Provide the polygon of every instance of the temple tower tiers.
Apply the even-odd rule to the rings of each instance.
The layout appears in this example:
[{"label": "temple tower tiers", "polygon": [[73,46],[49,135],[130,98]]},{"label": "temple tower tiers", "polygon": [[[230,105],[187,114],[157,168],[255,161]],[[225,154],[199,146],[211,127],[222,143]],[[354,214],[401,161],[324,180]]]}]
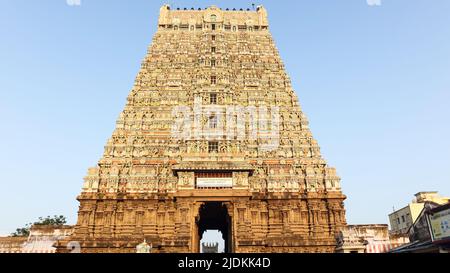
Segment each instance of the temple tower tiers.
[{"label": "temple tower tiers", "polygon": [[135,252],[136,246],[144,241],[152,244],[152,252],[200,252],[202,234],[206,230],[219,230],[225,243],[225,252],[333,252],[335,248],[335,233],[345,225],[344,196],[335,169],[327,166],[314,139],[269,30],[266,10],[262,6],[250,11],[220,9],[214,6],[200,10],[172,10],[167,4],[161,7],[157,30],[123,110],[119,115],[114,132],[107,142],[98,166],[89,169],[81,193],[77,198],[80,203],[76,227],[72,238],[58,243],[58,251],[69,251],[65,246],[70,242],[79,242],[82,252]]}]

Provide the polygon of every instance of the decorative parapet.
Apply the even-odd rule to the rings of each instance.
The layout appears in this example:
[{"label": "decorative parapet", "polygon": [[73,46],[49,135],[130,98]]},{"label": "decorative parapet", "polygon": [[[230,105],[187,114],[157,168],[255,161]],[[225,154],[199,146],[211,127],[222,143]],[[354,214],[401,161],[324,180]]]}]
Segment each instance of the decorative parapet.
[{"label": "decorative parapet", "polygon": [[28,238],[26,237],[0,237],[0,253],[20,253],[22,252],[22,248]]},{"label": "decorative parapet", "polygon": [[242,27],[252,27],[252,29],[267,29],[268,27],[267,11],[263,6],[259,6],[254,10],[224,10],[215,6],[211,6],[205,9],[182,9],[172,10],[169,5],[163,5],[160,9],[160,13],[158,22],[159,26],[169,27],[170,26],[180,26],[184,25],[187,29],[198,28],[197,26],[204,27],[205,24],[215,23],[219,29],[223,26],[228,26],[231,30],[236,29],[242,29]]}]

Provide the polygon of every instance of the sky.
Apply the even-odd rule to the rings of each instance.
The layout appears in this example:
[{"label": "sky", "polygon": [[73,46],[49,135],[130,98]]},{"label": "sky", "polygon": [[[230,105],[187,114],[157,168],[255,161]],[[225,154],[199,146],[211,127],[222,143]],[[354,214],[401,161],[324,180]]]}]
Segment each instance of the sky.
[{"label": "sky", "polygon": [[206,7],[213,4],[223,8],[251,8],[252,3],[264,5],[268,11],[271,31],[303,110],[310,122],[310,127],[321,148],[322,154],[330,166],[336,167],[346,196],[347,222],[351,224],[387,224],[389,212],[407,205],[418,191],[439,191],[442,195],[450,196],[450,56],[450,0],[383,0],[377,5],[369,5],[367,0],[261,1],[232,1],[81,0],[79,5],[72,5],[78,0],[0,0],[0,150],[2,155],[0,159],[0,235],[7,235],[16,229],[47,215],[66,215],[69,224],[75,224],[78,205],[76,200],[88,167],[95,166],[103,152],[103,148],[115,125],[156,29],[159,7],[167,2],[174,8]]}]

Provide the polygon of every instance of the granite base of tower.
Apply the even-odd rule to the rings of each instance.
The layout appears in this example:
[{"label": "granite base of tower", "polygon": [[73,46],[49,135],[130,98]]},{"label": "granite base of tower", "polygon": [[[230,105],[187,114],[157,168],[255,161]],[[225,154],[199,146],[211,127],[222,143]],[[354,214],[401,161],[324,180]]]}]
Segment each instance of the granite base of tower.
[{"label": "granite base of tower", "polygon": [[145,240],[152,245],[152,253],[200,253],[200,239],[205,230],[221,230],[225,244],[225,252],[244,253],[283,253],[292,252],[299,253],[334,252],[336,245],[335,234],[345,223],[342,201],[345,197],[340,194],[329,194],[309,193],[304,195],[282,194],[254,194],[250,196],[244,191],[225,189],[206,189],[180,192],[176,194],[158,195],[113,196],[92,194],[84,194],[79,197],[80,205],[78,223],[72,237],[58,243],[58,252],[71,252],[70,246],[79,244],[82,253],[135,253],[137,245]]}]

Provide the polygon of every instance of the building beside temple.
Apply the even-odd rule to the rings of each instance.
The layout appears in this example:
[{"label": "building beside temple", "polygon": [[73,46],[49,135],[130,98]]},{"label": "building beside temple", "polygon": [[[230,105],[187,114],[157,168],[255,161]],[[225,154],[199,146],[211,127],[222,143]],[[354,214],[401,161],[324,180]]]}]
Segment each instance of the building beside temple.
[{"label": "building beside temple", "polygon": [[219,253],[219,243],[215,242],[216,243],[202,243],[202,253]]},{"label": "building beside temple", "polygon": [[345,195],[341,192],[340,180],[334,168],[329,167],[320,153],[320,149],[312,134],[270,32],[266,9],[260,6],[253,10],[223,10],[215,6],[197,10],[172,10],[167,4],[160,9],[157,31],[139,72],[124,109],[120,114],[113,133],[106,143],[104,153],[97,166],[89,169],[81,193],[77,198],[80,203],[75,231],[71,237],[58,243],[58,251],[66,252],[68,241],[80,242],[81,252],[136,252],[136,246],[145,241],[152,244],[152,253],[200,252],[203,233],[208,230],[219,230],[223,238],[226,252],[334,252],[336,247],[335,235],[346,225],[344,205]]},{"label": "building beside temple", "polygon": [[337,244],[336,253],[384,253],[388,252],[395,253],[446,253],[449,251],[450,235],[450,207],[449,198],[440,196],[437,191],[432,192],[420,192],[416,194],[414,201],[407,206],[390,214],[389,217],[391,225],[391,230],[386,224],[352,225],[348,225],[340,230],[336,237]]},{"label": "building beside temple", "polygon": [[389,234],[388,225],[384,224],[371,224],[367,225],[348,225],[340,231],[336,237],[337,243],[336,253],[384,253],[388,252],[392,249],[404,244],[409,243],[409,239],[405,236],[393,235]]},{"label": "building beside temple", "polygon": [[[38,225],[34,225],[30,228],[30,232],[29,236],[21,237],[0,237],[0,253],[55,253],[56,249],[55,245],[57,241],[67,239],[73,232],[74,226],[56,226]],[[72,250],[69,246],[68,252],[72,252]]]},{"label": "building beside temple", "polygon": [[422,211],[426,203],[430,202],[436,204],[445,204],[450,201],[450,197],[443,197],[439,195],[437,191],[418,192],[420,193],[415,194],[415,198],[413,202],[404,207],[389,214],[389,219],[392,233],[401,234],[406,234],[410,228],[417,219]]},{"label": "building beside temple", "polygon": [[411,242],[391,250],[394,253],[450,253],[450,202],[446,204],[442,205],[432,202],[426,202],[424,207],[415,221],[408,230],[408,235]]}]

